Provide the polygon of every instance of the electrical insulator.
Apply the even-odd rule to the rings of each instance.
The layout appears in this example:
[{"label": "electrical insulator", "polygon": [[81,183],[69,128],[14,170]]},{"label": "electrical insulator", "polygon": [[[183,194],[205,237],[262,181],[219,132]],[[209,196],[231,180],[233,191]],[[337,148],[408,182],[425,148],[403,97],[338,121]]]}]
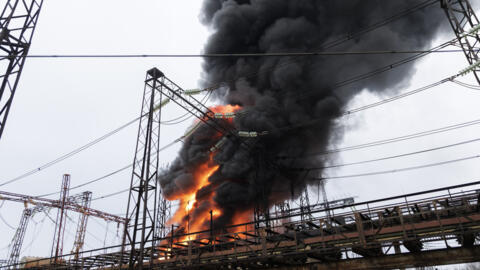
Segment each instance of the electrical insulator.
[{"label": "electrical insulator", "polygon": [[212,152],[216,152],[217,151],[226,143],[227,139],[227,137],[224,137],[219,141],[212,147],[211,147],[210,151]]},{"label": "electrical insulator", "polygon": [[185,90],[184,93],[186,95],[195,95],[199,94],[205,90],[202,89],[188,89],[190,90]]}]

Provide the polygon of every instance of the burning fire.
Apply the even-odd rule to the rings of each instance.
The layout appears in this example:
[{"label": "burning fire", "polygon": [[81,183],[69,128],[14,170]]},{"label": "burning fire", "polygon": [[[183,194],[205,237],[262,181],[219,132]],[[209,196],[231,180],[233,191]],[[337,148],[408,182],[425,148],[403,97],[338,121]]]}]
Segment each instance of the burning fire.
[{"label": "burning fire", "polygon": [[[199,191],[210,186],[209,178],[221,167],[215,163],[214,158],[215,153],[211,152],[208,161],[193,169],[194,186],[188,190],[182,190],[183,193],[176,195],[168,199],[180,201],[179,207],[168,223],[170,224],[179,225],[177,231],[182,231],[182,234],[192,233],[209,229],[210,220],[218,217],[222,215],[222,211],[218,205],[214,202],[215,191],[207,192],[207,195],[203,195],[199,197]],[[227,105],[223,106],[216,106],[209,109],[216,114],[223,114],[234,113],[242,108],[237,105]],[[242,214],[234,217],[234,223],[240,223],[249,221],[250,219],[247,214]],[[191,241],[196,239],[197,235],[188,235],[179,239],[180,242],[185,241]],[[233,119],[224,117],[226,122],[233,123]],[[218,133],[218,140],[222,139],[222,134]]]}]

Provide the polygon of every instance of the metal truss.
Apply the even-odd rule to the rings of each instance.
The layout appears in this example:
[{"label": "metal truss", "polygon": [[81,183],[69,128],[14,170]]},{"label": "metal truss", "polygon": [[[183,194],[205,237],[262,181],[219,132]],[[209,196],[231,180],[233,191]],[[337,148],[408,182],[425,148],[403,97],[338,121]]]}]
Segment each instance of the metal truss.
[{"label": "metal truss", "polygon": [[[88,213],[84,212],[80,214],[79,219],[77,225],[77,229],[73,246],[72,253],[74,253],[76,258],[78,259],[79,253],[82,249],[84,245],[87,225],[88,217]],[[82,206],[84,208],[89,208],[91,203],[92,196],[92,192],[87,191],[77,195],[69,198],[69,201],[72,201],[77,204]]]},{"label": "metal truss", "polygon": [[[146,77],[141,114],[138,133],[131,183],[126,216],[128,223],[124,232],[122,249],[129,247],[131,252],[129,255],[129,269],[143,269],[144,261],[146,258],[145,254],[153,252],[154,246],[146,247],[146,244],[154,240],[158,226],[163,228],[166,226],[157,224],[157,222],[164,222],[168,217],[156,218],[158,204],[157,200],[163,201],[162,195],[159,191],[157,181],[159,166],[159,155],[160,133],[161,110],[156,110],[155,106],[162,103],[162,92],[157,90],[164,74],[157,70],[148,70]],[[160,201],[160,207],[167,206]],[[148,259],[152,264],[153,257]],[[164,233],[158,233],[160,236]]]},{"label": "metal truss", "polygon": [[70,186],[70,175],[66,174],[63,177],[61,189],[59,203],[60,201],[60,206],[57,211],[57,219],[56,217],[54,236],[51,252],[52,261],[50,262],[55,265],[58,261],[58,259],[63,253],[63,245],[64,235],[66,223],[66,212],[65,205],[68,201],[69,192]]},{"label": "metal truss", "polygon": [[0,139],[1,139],[5,126],[12,102],[29,49],[43,2],[43,0],[7,0],[0,17],[0,51],[3,52],[0,56],[0,77],[1,81],[0,90]]},{"label": "metal truss", "polygon": [[[147,72],[154,74],[160,74],[160,78],[157,82],[156,87],[167,99],[171,100],[201,121],[215,130],[228,139],[237,142],[250,149],[251,145],[244,139],[242,140],[238,135],[238,131],[233,127],[225,125],[215,117],[215,113],[205,105],[194,97],[188,94],[185,90],[169,79],[159,70],[156,67]],[[153,87],[150,81],[150,87]]]},{"label": "metal truss", "polygon": [[[22,213],[22,214],[19,226],[18,226],[12,241],[11,245],[12,245],[10,253],[8,257],[7,265],[14,265],[18,263],[19,259],[19,257],[25,234],[30,218],[33,214],[33,210],[29,208],[25,208]],[[17,266],[15,266],[11,269],[17,269]]]},{"label": "metal truss", "polygon": [[[480,182],[472,183],[408,194],[376,200],[351,204],[351,198],[328,202],[329,208],[324,209],[322,204],[312,205],[310,218],[301,221],[302,210],[284,208],[280,213],[271,215],[271,227],[257,229],[255,222],[228,226],[220,233],[212,235],[210,230],[190,233],[190,238],[186,240],[185,235],[170,235],[162,240],[153,253],[146,252],[145,257],[156,258],[153,264],[145,265],[145,269],[278,269],[298,269],[315,265],[315,269],[392,269],[451,264],[479,261],[480,255],[479,235],[480,231]],[[77,266],[81,269],[119,269],[118,261],[124,254],[117,251],[118,245],[84,252],[90,254],[78,260],[72,254],[64,256],[61,265],[42,265],[37,269],[73,269]]]},{"label": "metal truss", "polygon": [[480,38],[479,34],[480,26],[480,22],[468,0],[441,0],[442,7],[445,11],[449,21],[457,37],[460,46],[463,50],[470,66],[467,70],[472,72],[479,84],[480,84],[480,67],[479,63],[480,43]]}]

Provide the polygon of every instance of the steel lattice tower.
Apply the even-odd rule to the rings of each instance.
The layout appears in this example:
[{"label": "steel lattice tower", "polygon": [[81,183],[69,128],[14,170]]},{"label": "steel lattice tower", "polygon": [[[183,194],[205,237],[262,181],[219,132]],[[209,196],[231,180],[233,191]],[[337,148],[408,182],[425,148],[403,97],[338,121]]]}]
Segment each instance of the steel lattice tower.
[{"label": "steel lattice tower", "polygon": [[[29,220],[33,213],[33,210],[29,208],[25,208],[23,211],[21,218],[20,223],[15,233],[12,243],[12,248],[10,253],[8,257],[7,265],[13,265],[18,263],[22,245]],[[15,265],[13,269],[17,268]]]},{"label": "steel lattice tower", "polygon": [[28,53],[43,1],[44,0],[8,0],[0,16],[0,49],[4,54],[0,56],[1,83],[0,88],[0,140],[4,130],[7,118],[26,58]]},{"label": "steel lattice tower", "polygon": [[[161,86],[160,80],[163,80],[163,74],[157,69],[152,69],[147,72],[144,91],[142,107],[132,174],[130,191],[126,216],[128,220],[128,225],[125,229],[122,248],[130,247],[129,264],[129,269],[142,269],[145,260],[153,261],[154,257],[154,244],[155,236],[164,235],[164,232],[157,232],[157,227],[164,230],[165,226],[157,223],[166,221],[167,217],[161,216],[168,211],[162,208],[162,213],[157,213],[157,207],[165,208],[169,205],[164,200],[158,188],[157,181],[159,165],[159,155],[160,133],[161,110],[154,107],[162,103],[162,93],[159,89]],[[124,263],[122,258],[120,264]],[[157,219],[157,214],[160,215]]]},{"label": "steel lattice tower", "polygon": [[[75,255],[75,259],[79,259],[79,252],[82,250],[85,240],[86,231],[88,218],[89,216],[85,213],[81,213],[77,225],[77,229],[73,247],[72,251]],[[87,191],[75,196],[68,201],[81,205],[85,209],[90,207],[92,196],[92,192]]]},{"label": "steel lattice tower", "polygon": [[58,259],[63,253],[63,242],[66,223],[66,211],[65,206],[68,202],[69,191],[70,187],[70,175],[65,174],[62,181],[62,185],[59,202],[60,206],[57,212],[57,217],[55,225],[55,229],[54,238],[51,251],[51,256],[53,260],[52,263],[56,264]]},{"label": "steel lattice tower", "polygon": [[472,68],[471,70],[480,85],[480,66],[474,64],[479,63],[480,45],[480,37],[478,33],[479,32],[480,22],[468,0],[441,0],[442,7],[445,11],[449,21],[457,37],[460,46],[463,50],[466,56],[466,57]]}]

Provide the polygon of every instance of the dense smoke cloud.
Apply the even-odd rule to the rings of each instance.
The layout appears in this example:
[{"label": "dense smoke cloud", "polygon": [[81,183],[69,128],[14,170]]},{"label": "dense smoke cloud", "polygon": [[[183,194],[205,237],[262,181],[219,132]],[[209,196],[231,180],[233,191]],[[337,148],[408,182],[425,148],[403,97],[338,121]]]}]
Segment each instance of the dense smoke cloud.
[{"label": "dense smoke cloud", "polygon": [[[222,210],[222,216],[217,219],[217,224],[228,224],[236,213],[253,208],[260,198],[268,198],[271,203],[297,196],[306,186],[313,175],[306,177],[304,173],[292,172],[284,168],[320,166],[327,160],[313,159],[279,160],[277,156],[297,156],[314,151],[324,151],[343,136],[333,126],[349,101],[363,89],[378,93],[388,91],[393,92],[408,85],[409,79],[416,72],[412,64],[401,66],[383,74],[339,89],[332,89],[333,85],[349,78],[389,64],[406,56],[388,55],[350,56],[226,58],[207,58],[204,63],[203,84],[209,86],[226,81],[226,87],[214,93],[223,104],[240,104],[246,113],[235,119],[233,124],[237,130],[252,131],[268,131],[269,135],[248,142],[254,146],[249,148],[232,140],[228,141],[213,158],[220,167],[209,179],[209,185],[197,193],[198,208],[209,207],[210,202],[200,203],[199,197],[214,194],[214,200]],[[249,53],[322,51],[325,43],[358,31],[399,12],[418,5],[420,1],[414,0],[205,0],[201,20],[211,29],[212,33],[204,49],[205,53]],[[443,11],[437,3],[369,33],[360,36],[329,50],[356,51],[419,49],[428,48],[439,30],[447,26]],[[168,198],[189,189],[192,180],[192,172],[198,165],[209,161],[209,150],[218,140],[213,130],[204,125],[188,138],[174,163],[159,179]]]}]

